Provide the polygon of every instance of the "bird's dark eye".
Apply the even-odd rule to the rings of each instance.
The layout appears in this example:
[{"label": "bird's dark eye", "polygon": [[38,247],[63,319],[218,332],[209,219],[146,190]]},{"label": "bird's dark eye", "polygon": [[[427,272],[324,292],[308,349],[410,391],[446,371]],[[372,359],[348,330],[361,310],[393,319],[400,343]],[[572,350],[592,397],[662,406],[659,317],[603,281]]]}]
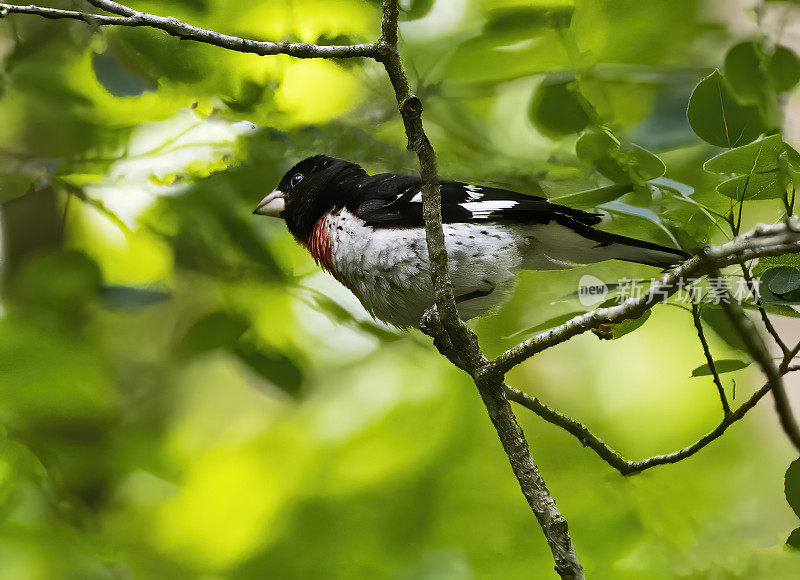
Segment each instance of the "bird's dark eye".
[{"label": "bird's dark eye", "polygon": [[290,180],[290,185],[293,187],[303,180],[304,176],[304,175],[299,173],[294,175],[293,175]]}]

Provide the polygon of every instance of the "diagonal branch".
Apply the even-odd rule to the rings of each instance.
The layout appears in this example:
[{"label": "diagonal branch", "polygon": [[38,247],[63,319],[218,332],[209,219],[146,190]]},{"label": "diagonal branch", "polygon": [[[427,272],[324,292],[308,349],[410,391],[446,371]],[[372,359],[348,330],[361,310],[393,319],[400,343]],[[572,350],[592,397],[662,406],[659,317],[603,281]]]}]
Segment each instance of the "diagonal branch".
[{"label": "diagonal branch", "polygon": [[704,332],[700,315],[700,307],[696,304],[692,304],[692,315],[694,324],[711,374],[715,385],[718,391],[724,415],[729,415],[731,411],[715,362],[711,353],[709,345]]},{"label": "diagonal branch", "polygon": [[568,532],[568,524],[556,505],[532,457],[528,443],[522,430],[518,423],[504,391],[502,383],[488,384],[480,380],[476,380],[479,392],[502,444],[522,491],[544,534],[552,553],[556,571],[562,579],[584,579],[583,571]]},{"label": "diagonal branch", "polygon": [[158,29],[183,40],[190,40],[220,47],[238,52],[265,55],[283,54],[299,58],[346,58],[363,57],[377,59],[380,51],[378,45],[374,43],[349,45],[316,45],[304,43],[294,43],[259,41],[225,34],[197,27],[171,17],[164,17],[135,11],[113,2],[103,2],[96,0],[93,4],[120,15],[111,16],[92,13],[35,6],[24,6],[12,4],[0,3],[0,18],[12,14],[22,14],[35,15],[50,19],[68,19],[79,20],[95,26],[116,26],[141,27]]},{"label": "diagonal branch", "polygon": [[800,230],[792,223],[787,222],[782,224],[762,225],[722,245],[707,247],[701,255],[691,257],[656,280],[641,296],[630,298],[618,305],[594,310],[576,317],[559,326],[555,327],[526,340],[507,350],[498,357],[481,368],[479,372],[503,375],[516,365],[536,354],[604,324],[612,324],[639,317],[683,287],[686,280],[703,275],[715,268],[720,268],[759,257],[800,252]]},{"label": "diagonal branch", "polygon": [[746,283],[747,283],[749,291],[757,308],[765,328],[768,333],[769,333],[784,355],[786,355],[790,350],[772,323],[764,306],[755,283],[749,270],[748,266],[743,263],[740,266]]},{"label": "diagonal branch", "polygon": [[[530,410],[545,420],[563,429],[577,438],[581,444],[591,449],[604,461],[624,475],[634,474],[660,465],[676,463],[693,455],[723,435],[730,426],[741,419],[767,394],[773,390],[773,385],[768,381],[738,408],[726,415],[714,429],[693,443],[675,452],[657,455],[638,461],[627,460],[617,451],[606,443],[581,423],[547,406],[536,398],[516,388],[504,385],[507,397]],[[800,350],[800,342],[786,353],[777,367],[777,374],[782,377],[786,374],[800,370],[800,366],[792,363]]]},{"label": "diagonal branch", "polygon": [[[772,392],[777,413],[782,427],[787,436],[798,451],[800,451],[800,430],[795,419],[783,384],[782,374],[776,365],[761,336],[753,323],[745,314],[740,305],[735,302],[726,291],[727,299],[722,300],[722,306],[737,333],[740,337],[749,353],[761,368],[767,379],[767,384]],[[713,276],[719,276],[718,270],[712,270]]]},{"label": "diagonal branch", "polygon": [[527,408],[545,420],[562,428],[577,438],[585,446],[589,448],[612,467],[616,469],[623,475],[638,473],[660,465],[677,463],[695,454],[723,435],[729,427],[744,417],[771,389],[770,384],[765,384],[737,409],[724,417],[714,429],[693,443],[677,451],[653,456],[639,461],[627,460],[618,452],[589,430],[585,425],[566,416],[541,403],[538,399],[510,386],[505,387],[508,398]]}]

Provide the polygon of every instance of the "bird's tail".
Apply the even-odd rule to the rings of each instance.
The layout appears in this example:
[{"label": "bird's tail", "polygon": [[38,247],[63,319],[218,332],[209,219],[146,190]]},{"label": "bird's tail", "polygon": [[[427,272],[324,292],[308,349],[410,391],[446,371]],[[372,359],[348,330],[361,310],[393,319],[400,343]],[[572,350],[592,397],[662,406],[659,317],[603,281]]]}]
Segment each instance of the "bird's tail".
[{"label": "bird's tail", "polygon": [[550,224],[546,226],[534,226],[531,230],[531,249],[536,249],[526,256],[524,269],[543,270],[568,268],[580,264],[586,264],[615,259],[650,265],[662,268],[668,268],[688,258],[689,254],[682,250],[595,229],[593,227],[574,223],[568,224]]},{"label": "bird's tail", "polygon": [[597,244],[594,249],[597,260],[615,259],[654,266],[662,268],[668,268],[688,258],[690,254],[680,249],[672,248],[655,243],[597,230],[593,230],[593,237]]}]

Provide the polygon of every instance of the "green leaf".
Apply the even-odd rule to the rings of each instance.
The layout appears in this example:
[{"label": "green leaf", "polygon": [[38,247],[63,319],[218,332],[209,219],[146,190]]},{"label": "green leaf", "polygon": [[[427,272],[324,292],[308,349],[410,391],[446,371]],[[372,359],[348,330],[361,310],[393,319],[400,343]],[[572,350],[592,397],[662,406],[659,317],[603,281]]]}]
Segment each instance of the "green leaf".
[{"label": "green leaf", "polygon": [[260,376],[293,397],[299,398],[303,381],[303,371],[289,358],[280,352],[266,352],[249,343],[237,343],[232,351],[252,370]]},{"label": "green leaf", "polygon": [[[800,312],[792,308],[788,305],[769,303],[763,303],[762,306],[768,313],[792,318],[800,318]],[[758,308],[754,305],[749,303],[743,303],[742,307],[746,309],[755,310]]]},{"label": "green leaf", "polygon": [[249,327],[249,322],[243,317],[220,310],[209,314],[200,318],[188,329],[179,343],[178,350],[182,355],[194,356],[221,348],[231,348],[241,336]]},{"label": "green leaf", "polygon": [[492,10],[484,27],[484,33],[493,34],[506,33],[510,31],[522,31],[529,35],[534,28],[569,28],[575,7],[571,5],[558,4],[552,5],[516,6]]},{"label": "green leaf", "polygon": [[780,44],[769,52],[760,41],[748,41],[736,45],[730,49],[725,58],[725,75],[735,93],[746,101],[765,105],[779,93],[792,89],[800,79],[800,61],[792,50]]},{"label": "green leaf", "polygon": [[618,183],[628,183],[641,184],[650,179],[660,177],[665,173],[666,168],[662,160],[651,152],[635,145],[628,145],[624,146],[615,138],[606,131],[598,132],[592,131],[582,134],[576,144],[576,152],[579,159],[592,166],[603,175]]},{"label": "green leaf", "polygon": [[795,267],[780,267],[772,269],[773,274],[769,279],[767,285],[770,291],[776,294],[784,294],[800,288],[800,269]]},{"label": "green leaf", "polygon": [[768,129],[756,106],[740,104],[719,70],[715,70],[712,74],[705,78],[695,87],[690,98],[687,115],[691,127],[700,138],[713,145],[728,148],[733,148],[751,142]]},{"label": "green leaf", "polygon": [[786,500],[797,516],[800,517],[800,459],[795,459],[788,468],[785,475],[785,485],[784,487]]},{"label": "green leaf", "polygon": [[[714,361],[715,368],[718,374],[721,374],[736,371],[744,368],[750,365],[752,363],[734,359],[722,359]],[[708,364],[705,364],[698,367],[692,371],[691,376],[692,377],[710,376],[712,374]]]},{"label": "green leaf", "polygon": [[574,79],[563,80],[556,80],[549,78],[542,82],[535,91],[529,107],[529,116],[535,127],[543,134],[555,138],[574,133],[578,133],[587,127],[597,115],[592,106],[580,92]]},{"label": "green leaf", "polygon": [[582,191],[550,199],[549,201],[577,209],[590,209],[614,200],[629,192],[633,191],[633,186],[629,184],[615,184],[613,185]]},{"label": "green leaf", "polygon": [[[527,34],[533,38],[520,38],[521,34],[515,33],[516,38],[506,39],[493,34],[475,37],[459,44],[456,50],[447,63],[444,76],[454,82],[467,83],[496,83],[557,70],[565,70],[571,66],[570,58],[562,44],[557,31],[547,30],[539,35]],[[527,42],[510,52],[506,47],[515,42]]]},{"label": "green leaf", "polygon": [[790,90],[795,87],[800,80],[800,60],[793,50],[782,45],[778,45],[770,59],[766,71],[767,77],[776,91],[781,92],[785,92]]},{"label": "green leaf", "polygon": [[635,319],[625,320],[617,324],[614,324],[612,328],[612,339],[618,339],[636,330],[644,324],[649,318],[651,314],[651,310],[647,310],[641,317]]},{"label": "green leaf", "polygon": [[757,173],[750,175],[741,175],[720,183],[716,189],[719,193],[735,200],[750,200],[779,199],[783,198],[786,192],[786,180],[784,175],[776,170],[764,173]]},{"label": "green leaf", "polygon": [[666,166],[662,160],[656,155],[645,149],[633,144],[630,148],[621,147],[621,152],[624,156],[633,176],[645,181],[663,176],[666,171]]},{"label": "green leaf", "polygon": [[766,304],[774,304],[785,305],[800,304],[800,293],[795,289],[790,289],[785,292],[776,292],[772,290],[773,282],[776,289],[781,290],[792,287],[792,281],[796,275],[794,267],[778,266],[765,271],[761,276],[759,290],[761,301]]},{"label": "green leaf", "polygon": [[610,218],[608,225],[604,224],[602,228],[621,235],[647,240],[664,245],[673,246],[677,243],[676,238],[658,215],[649,209],[643,209],[617,201],[604,207]]},{"label": "green leaf", "polygon": [[70,316],[80,312],[81,308],[100,292],[102,281],[102,276],[99,266],[90,256],[75,250],[53,250],[36,253],[23,263],[17,273],[12,279],[14,295],[28,304]]},{"label": "green leaf", "polygon": [[393,342],[402,338],[403,334],[397,331],[393,331],[385,327],[367,320],[356,320],[349,325],[354,328],[372,335],[382,342]]},{"label": "green leaf", "polygon": [[800,267],[800,253],[792,253],[775,256],[768,256],[759,258],[758,263],[754,266],[752,271],[754,275],[759,276],[769,269],[779,266]]},{"label": "green leaf", "polygon": [[140,76],[135,74],[126,68],[111,53],[93,53],[92,58],[92,67],[99,83],[113,96],[120,97],[138,96],[146,92],[154,90],[155,83],[147,82]]},{"label": "green leaf", "polygon": [[786,539],[786,544],[792,548],[796,549],[800,549],[800,526],[791,532],[790,536]]},{"label": "green leaf", "polygon": [[709,172],[721,174],[744,175],[752,173],[761,173],[779,169],[779,157],[784,151],[784,144],[779,135],[772,135],[762,140],[727,151],[710,159],[704,163],[703,169]]},{"label": "green leaf", "polygon": [[701,309],[701,318],[703,322],[711,328],[716,335],[734,349],[742,351],[746,350],[742,340],[726,314],[721,307],[716,307],[706,306]]},{"label": "green leaf", "polygon": [[779,166],[784,175],[795,189],[800,189],[800,154],[788,144],[784,143],[785,150],[779,155]]},{"label": "green leaf", "polygon": [[329,317],[336,322],[371,334],[381,341],[388,342],[398,340],[402,334],[370,321],[357,319],[351,312],[323,293],[311,288],[305,288],[310,292],[310,296],[307,301],[308,305]]},{"label": "green leaf", "polygon": [[28,176],[17,174],[0,174],[0,203],[4,203],[20,197],[24,195],[30,190],[33,180]]},{"label": "green leaf", "polygon": [[724,68],[725,76],[731,87],[739,97],[748,102],[757,103],[763,102],[769,89],[767,85],[767,80],[761,67],[762,58],[761,45],[751,41],[746,41],[733,46],[726,54]]},{"label": "green leaf", "polygon": [[585,311],[575,311],[559,315],[554,317],[536,325],[517,331],[510,335],[502,338],[507,339],[515,338],[524,335],[533,335],[560,325],[579,315],[585,314]]}]

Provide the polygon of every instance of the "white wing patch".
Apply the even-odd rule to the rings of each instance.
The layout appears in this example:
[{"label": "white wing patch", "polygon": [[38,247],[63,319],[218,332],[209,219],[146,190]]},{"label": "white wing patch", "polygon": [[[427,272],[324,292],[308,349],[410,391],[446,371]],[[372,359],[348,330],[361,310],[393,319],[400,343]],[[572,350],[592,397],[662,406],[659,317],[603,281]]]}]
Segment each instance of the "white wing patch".
[{"label": "white wing patch", "polygon": [[[483,198],[482,187],[469,184],[464,186],[465,191],[467,195],[467,201],[462,204],[463,205],[473,202],[477,202]],[[422,192],[418,191],[409,201],[409,203],[422,203]],[[404,193],[400,193],[395,199],[401,199]]]},{"label": "white wing patch", "polygon": [[509,209],[519,204],[517,201],[505,200],[495,200],[491,201],[477,201],[465,202],[460,205],[471,212],[474,219],[484,219],[489,218],[492,213],[505,209]]},{"label": "white wing patch", "polygon": [[472,185],[471,184],[464,186],[468,196],[469,201],[475,201],[479,200],[484,196],[481,192],[482,189],[478,186]]}]

